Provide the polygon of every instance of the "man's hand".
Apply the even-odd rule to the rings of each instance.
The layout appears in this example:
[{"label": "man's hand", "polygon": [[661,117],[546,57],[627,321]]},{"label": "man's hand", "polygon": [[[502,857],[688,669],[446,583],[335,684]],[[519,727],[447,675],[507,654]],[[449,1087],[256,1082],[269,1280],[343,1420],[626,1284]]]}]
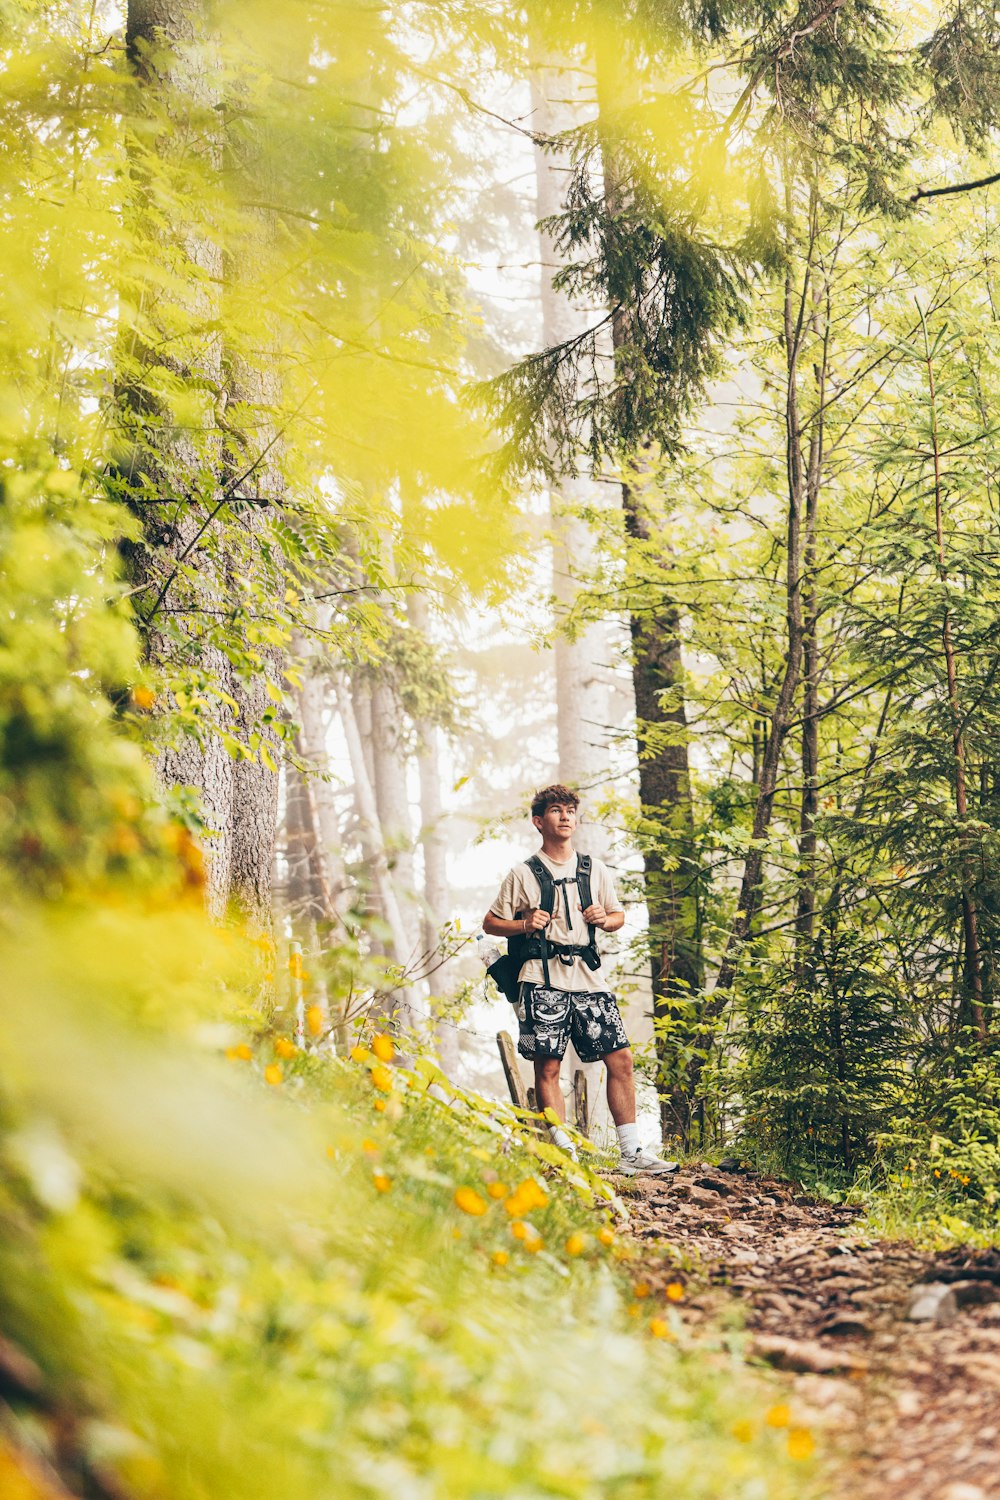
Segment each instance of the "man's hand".
[{"label": "man's hand", "polygon": [[609,915],[601,903],[594,903],[583,911],[583,919],[589,925],[605,929],[609,919]]},{"label": "man's hand", "polygon": [[550,915],[541,908],[536,908],[529,911],[525,917],[525,932],[535,932],[543,930],[550,923]]}]

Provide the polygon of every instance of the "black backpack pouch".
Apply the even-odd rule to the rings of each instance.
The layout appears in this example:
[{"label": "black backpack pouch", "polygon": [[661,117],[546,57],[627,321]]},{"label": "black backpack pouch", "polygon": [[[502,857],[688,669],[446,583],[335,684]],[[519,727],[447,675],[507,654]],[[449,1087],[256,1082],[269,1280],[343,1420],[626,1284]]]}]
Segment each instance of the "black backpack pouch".
[{"label": "black backpack pouch", "polygon": [[508,953],[495,961],[486,971],[493,980],[501,994],[513,1005],[517,1005],[519,992],[518,978],[521,966],[520,958]]}]

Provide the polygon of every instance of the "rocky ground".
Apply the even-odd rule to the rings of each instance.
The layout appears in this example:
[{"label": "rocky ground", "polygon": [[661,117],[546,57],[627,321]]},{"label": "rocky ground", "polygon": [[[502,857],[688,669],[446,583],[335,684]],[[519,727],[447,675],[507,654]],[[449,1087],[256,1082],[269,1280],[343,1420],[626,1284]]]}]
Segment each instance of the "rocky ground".
[{"label": "rocky ground", "polygon": [[1000,1251],[925,1254],[906,1243],[879,1241],[867,1232],[859,1211],[817,1202],[781,1182],[739,1169],[732,1170],[701,1164],[664,1179],[642,1178],[615,1182],[629,1204],[632,1234],[642,1247],[635,1277],[640,1291],[660,1300],[669,1284],[684,1283],[686,1295],[672,1306],[695,1338],[737,1318],[749,1332],[751,1355],[785,1373],[796,1418],[820,1434],[822,1448],[833,1458],[833,1495],[846,1500],[1000,1500]]}]

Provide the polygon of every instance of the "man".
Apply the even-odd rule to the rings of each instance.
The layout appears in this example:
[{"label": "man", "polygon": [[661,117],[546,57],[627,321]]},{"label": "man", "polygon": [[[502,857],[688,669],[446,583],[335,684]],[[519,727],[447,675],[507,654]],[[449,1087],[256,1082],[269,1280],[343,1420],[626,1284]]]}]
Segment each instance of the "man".
[{"label": "man", "polygon": [[[484,933],[513,940],[527,955],[518,973],[519,1054],[533,1062],[538,1108],[551,1109],[564,1124],[565,1110],[560,1084],[561,1063],[570,1039],[582,1062],[605,1061],[608,1105],[618,1132],[622,1173],[668,1174],[678,1166],[641,1149],[638,1134],[632,1055],[614,995],[605,986],[593,929],[616,932],[625,921],[608,868],[598,859],[580,861],[571,843],[577,826],[579,798],[570,788],[557,783],[536,793],[531,805],[532,820],[542,839],[540,854],[510,870],[483,923]],[[575,1155],[570,1137],[561,1125],[549,1127],[553,1143]],[[550,892],[551,914],[543,906],[543,879]],[[589,874],[590,901],[585,908],[580,898]]]}]

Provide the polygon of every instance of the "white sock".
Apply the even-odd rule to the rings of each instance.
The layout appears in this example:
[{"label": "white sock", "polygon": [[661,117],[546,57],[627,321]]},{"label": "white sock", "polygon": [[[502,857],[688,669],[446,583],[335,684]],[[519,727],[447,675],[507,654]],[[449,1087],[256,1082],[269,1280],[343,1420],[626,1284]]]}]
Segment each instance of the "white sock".
[{"label": "white sock", "polygon": [[621,1124],[616,1127],[621,1153],[625,1155],[634,1155],[640,1148],[638,1125],[635,1121],[630,1123]]},{"label": "white sock", "polygon": [[567,1152],[575,1156],[576,1152],[572,1140],[566,1131],[560,1127],[553,1127],[549,1126],[549,1133],[552,1143],[562,1150]]}]

